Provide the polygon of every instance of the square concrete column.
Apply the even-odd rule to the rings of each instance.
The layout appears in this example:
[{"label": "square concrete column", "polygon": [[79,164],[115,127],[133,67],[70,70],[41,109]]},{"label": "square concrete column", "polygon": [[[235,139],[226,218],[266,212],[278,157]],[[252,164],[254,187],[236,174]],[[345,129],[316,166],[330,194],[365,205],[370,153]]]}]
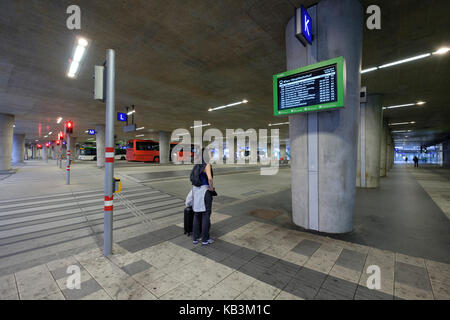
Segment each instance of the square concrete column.
[{"label": "square concrete column", "polygon": [[41,151],[42,156],[42,160],[46,162],[48,162],[48,151],[49,147],[48,149],[44,144]]},{"label": "square concrete column", "polygon": [[23,163],[25,158],[25,134],[14,134],[13,137],[12,158],[12,162],[15,163]]},{"label": "square concrete column", "polygon": [[71,154],[70,157],[71,161],[75,162],[76,158],[77,160],[76,145],[77,141],[77,137],[74,137],[70,136],[70,150]]},{"label": "square concrete column", "polygon": [[361,3],[357,0],[323,0],[309,10],[313,20],[317,21],[318,27],[312,30],[315,34],[314,45],[305,47],[295,37],[294,18],[291,19],[286,28],[287,69],[291,70],[317,62],[340,56],[344,56],[346,77],[345,84],[345,108],[311,114],[299,114],[290,116],[290,144],[292,187],[292,219],[296,225],[309,229],[332,233],[350,232],[353,228],[353,221],[357,157],[358,122],[360,95],[360,78],[364,12]]},{"label": "square concrete column", "polygon": [[159,134],[159,163],[161,164],[165,164],[169,163],[170,143],[170,133],[168,132],[160,131]]},{"label": "square concrete column", "polygon": [[105,165],[105,125],[96,125],[96,130],[95,128],[96,134],[96,151],[97,163],[97,167],[104,167]]},{"label": "square concrete column", "polygon": [[367,102],[361,103],[360,118],[358,144],[358,166],[356,182],[356,187],[371,188],[375,188],[379,187],[380,171],[381,134],[382,132],[382,96],[370,94],[367,97]]},{"label": "square concrete column", "polygon": [[0,114],[0,173],[6,173],[11,172],[12,148],[13,142],[14,120],[14,115],[6,114]]},{"label": "square concrete column", "polygon": [[388,129],[388,124],[386,120],[383,120],[383,124],[381,137],[381,141],[380,162],[380,177],[385,177],[387,174],[387,149]]}]

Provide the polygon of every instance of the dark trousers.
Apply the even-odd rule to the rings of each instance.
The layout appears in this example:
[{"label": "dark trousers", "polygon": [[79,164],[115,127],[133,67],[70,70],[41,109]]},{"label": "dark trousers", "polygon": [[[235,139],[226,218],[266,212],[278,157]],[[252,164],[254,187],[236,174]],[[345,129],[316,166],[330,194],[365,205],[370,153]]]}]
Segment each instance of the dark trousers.
[{"label": "dark trousers", "polygon": [[210,238],[209,232],[211,224],[210,219],[212,207],[212,195],[210,191],[206,191],[204,200],[205,202],[205,206],[206,212],[194,212],[193,233],[193,240],[198,240],[200,236],[200,218],[201,220],[201,227],[202,231],[201,234],[202,242],[207,242]]},{"label": "dark trousers", "polygon": [[414,167],[418,167],[418,162],[414,162]]}]

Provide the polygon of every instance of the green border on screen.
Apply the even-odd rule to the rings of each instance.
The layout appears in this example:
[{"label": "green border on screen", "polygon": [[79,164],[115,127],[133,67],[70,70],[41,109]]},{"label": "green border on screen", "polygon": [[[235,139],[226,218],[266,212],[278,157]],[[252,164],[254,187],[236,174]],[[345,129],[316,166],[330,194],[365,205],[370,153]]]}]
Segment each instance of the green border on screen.
[{"label": "green border on screen", "polygon": [[[320,111],[331,109],[344,107],[344,61],[343,56],[331,59],[296,69],[277,74],[273,76],[273,91],[274,113],[275,116],[282,115],[290,115],[290,114],[307,112]],[[337,101],[323,104],[319,104],[310,106],[306,106],[282,110],[278,110],[278,79],[284,77],[299,73],[301,73],[315,69],[324,67],[328,65],[333,65],[336,64],[336,68],[337,76],[336,74],[337,84]]]}]

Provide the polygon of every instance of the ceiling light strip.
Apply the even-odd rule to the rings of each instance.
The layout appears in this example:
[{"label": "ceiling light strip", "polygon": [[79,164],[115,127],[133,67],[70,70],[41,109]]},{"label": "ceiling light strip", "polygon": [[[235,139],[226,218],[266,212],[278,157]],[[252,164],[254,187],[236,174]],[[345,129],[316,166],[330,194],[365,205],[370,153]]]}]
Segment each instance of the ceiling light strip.
[{"label": "ceiling light strip", "polygon": [[450,47],[443,47],[432,53],[427,53],[408,58],[381,65],[381,66],[369,68],[360,71],[361,75],[362,74],[380,69],[381,69],[401,64],[421,59],[428,57],[432,55],[441,55],[445,54],[450,51]]},{"label": "ceiling light strip", "polygon": [[208,110],[209,112],[218,110],[230,107],[239,105],[248,103],[248,100],[244,100],[246,99],[243,100],[239,102],[233,103],[226,105],[218,107],[212,108],[211,108]]}]

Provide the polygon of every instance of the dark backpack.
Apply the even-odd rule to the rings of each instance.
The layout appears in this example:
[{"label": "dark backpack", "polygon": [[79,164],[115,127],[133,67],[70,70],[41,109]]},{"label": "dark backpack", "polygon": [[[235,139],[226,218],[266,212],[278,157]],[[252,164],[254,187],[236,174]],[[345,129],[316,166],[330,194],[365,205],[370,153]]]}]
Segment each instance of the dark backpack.
[{"label": "dark backpack", "polygon": [[201,173],[205,170],[206,165],[204,164],[195,164],[193,168],[190,175],[190,180],[193,186],[200,187],[202,184],[200,177]]}]

